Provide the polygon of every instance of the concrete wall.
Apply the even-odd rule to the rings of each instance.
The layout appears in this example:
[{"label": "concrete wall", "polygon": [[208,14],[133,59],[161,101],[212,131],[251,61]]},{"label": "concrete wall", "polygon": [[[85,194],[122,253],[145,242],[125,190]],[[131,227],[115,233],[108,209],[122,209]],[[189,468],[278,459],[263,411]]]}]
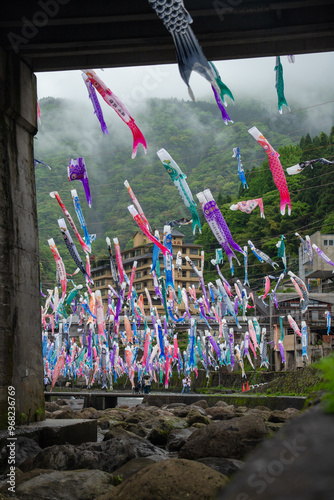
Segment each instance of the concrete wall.
[{"label": "concrete wall", "polygon": [[40,321],[39,262],[38,233],[35,178],[33,156],[33,137],[37,130],[36,117],[36,78],[29,68],[13,54],[0,49],[0,415],[2,428],[7,427],[7,406],[8,386],[14,386],[16,393],[16,412],[18,420],[22,420],[30,414],[31,422],[44,410],[42,353]]}]

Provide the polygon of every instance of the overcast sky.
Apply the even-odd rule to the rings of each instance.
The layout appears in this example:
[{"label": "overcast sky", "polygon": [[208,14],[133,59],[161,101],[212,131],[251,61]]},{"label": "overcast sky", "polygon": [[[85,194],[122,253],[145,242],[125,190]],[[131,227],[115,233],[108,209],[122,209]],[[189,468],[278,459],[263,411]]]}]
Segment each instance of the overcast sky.
[{"label": "overcast sky", "polygon": [[[185,100],[189,99],[187,88],[180,76],[177,65],[140,66],[136,67],[104,69],[94,68],[101,78],[108,86],[127,106],[131,112],[142,99],[152,97],[167,98],[174,97]],[[333,96],[334,62],[334,52],[312,54],[296,55],[294,64],[289,63],[286,56],[281,57],[284,72],[285,94],[287,101],[300,98],[312,105],[323,101],[324,96]],[[242,97],[248,97],[268,99],[276,99],[275,80],[275,57],[224,61],[214,61],[224,83],[231,89],[236,100]],[[88,100],[88,94],[81,77],[81,70],[71,71],[37,73],[39,99],[49,96],[67,98],[78,100]],[[208,97],[213,100],[213,96],[209,83],[194,71],[191,76],[190,83],[196,98],[201,99]]]}]

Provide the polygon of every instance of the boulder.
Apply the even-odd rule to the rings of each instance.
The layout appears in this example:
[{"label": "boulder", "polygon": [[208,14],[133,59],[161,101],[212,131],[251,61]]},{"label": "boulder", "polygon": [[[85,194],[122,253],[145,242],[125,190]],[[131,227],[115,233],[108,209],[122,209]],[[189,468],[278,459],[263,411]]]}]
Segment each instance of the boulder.
[{"label": "boulder", "polygon": [[97,424],[102,430],[105,430],[109,428],[109,419],[105,417],[103,417],[98,419]]},{"label": "boulder", "polygon": [[121,424],[120,424],[123,429],[128,432],[136,435],[140,437],[145,438],[147,435],[148,431],[143,425],[139,424],[122,422]]},{"label": "boulder", "polygon": [[97,410],[91,407],[87,408],[84,408],[78,411],[76,411],[76,416],[77,414],[78,418],[87,419],[93,419],[98,418],[97,411]]},{"label": "boulder", "polygon": [[212,468],[218,472],[225,475],[229,477],[237,472],[244,466],[244,462],[239,460],[219,457],[207,457],[196,460],[197,462],[202,463]]},{"label": "boulder", "polygon": [[[49,474],[53,472],[53,470],[51,469],[34,469],[28,472],[22,472],[19,468],[15,468],[15,484],[16,488],[22,483],[28,481],[33,478],[43,473],[44,474]],[[6,480],[5,480],[1,482],[0,483],[0,494],[1,494],[5,495],[7,493],[8,495],[8,484]],[[0,495],[1,500],[3,497]]]},{"label": "boulder", "polygon": [[147,467],[131,477],[112,492],[113,496],[109,495],[104,497],[104,500],[127,500],[134,498],[137,500],[175,500],[194,499],[209,500],[216,498],[217,494],[221,488],[225,487],[228,481],[227,477],[217,472],[203,464],[193,461],[174,459],[168,459],[154,464]]},{"label": "boulder", "polygon": [[179,451],[181,447],[182,447],[189,437],[195,430],[195,429],[196,428],[192,427],[191,428],[179,429],[172,430],[168,437],[167,442],[167,447],[166,447],[169,452],[175,452]]},{"label": "boulder", "polygon": [[187,425],[191,426],[196,423],[199,423],[207,425],[211,423],[211,420],[207,417],[205,411],[204,414],[197,409],[199,408],[191,408],[187,415],[186,419]]},{"label": "boulder", "polygon": [[125,463],[134,458],[143,457],[149,457],[157,455],[161,456],[165,456],[166,452],[156,447],[146,440],[134,435],[119,435],[111,439],[97,443],[85,443],[79,446],[67,445],[53,446],[44,449],[34,457],[29,458],[20,465],[21,470],[26,471],[36,468],[43,468],[59,470],[90,469],[98,469],[110,473],[120,467]]},{"label": "boulder", "polygon": [[59,398],[56,400],[56,404],[60,406],[64,406],[68,405],[68,401],[67,399],[63,399]]},{"label": "boulder", "polygon": [[72,470],[70,471],[52,471],[47,474],[44,472],[18,485],[16,489],[16,496],[22,500],[29,500],[33,499],[44,500],[93,500],[99,495],[107,492],[112,494],[115,489],[112,485],[113,475],[97,470]]},{"label": "boulder", "polygon": [[77,412],[74,412],[71,408],[67,408],[65,409],[57,410],[53,412],[52,418],[57,419],[74,419],[81,418],[83,417],[79,417]]},{"label": "boulder", "polygon": [[60,405],[55,402],[45,402],[45,410],[49,412],[53,412],[60,409]]},{"label": "boulder", "polygon": [[241,417],[236,417],[229,420],[216,421],[205,427],[199,429],[190,436],[179,452],[179,458],[196,459],[207,457],[219,457],[241,459],[248,453],[262,440],[267,436],[269,431],[263,420],[257,416],[249,415],[245,415]]},{"label": "boulder", "polygon": [[233,412],[225,407],[219,406],[214,406],[206,409],[206,413],[207,415],[212,417],[213,420],[228,420],[234,417],[234,412]]},{"label": "boulder", "polygon": [[189,406],[194,406],[199,407],[203,409],[209,408],[207,407],[209,406],[206,400],[199,400],[197,401],[191,405]]},{"label": "boulder", "polygon": [[271,412],[270,410],[260,410],[257,408],[250,408],[252,409],[248,410],[247,415],[256,415],[266,421],[267,421],[269,416]]},{"label": "boulder", "polygon": [[224,401],[219,400],[219,401],[216,402],[214,406],[217,407],[229,407],[228,403],[227,403]]},{"label": "boulder", "polygon": [[271,412],[268,417],[268,422],[279,423],[284,423],[294,416],[295,416],[295,413],[288,412],[280,410],[275,410]]},{"label": "boulder", "polygon": [[121,435],[125,436],[129,436],[133,435],[133,434],[126,430],[120,425],[118,426],[114,426],[110,429],[107,432],[104,436],[104,437],[103,441],[107,441],[115,438]]},{"label": "boulder", "polygon": [[166,446],[169,434],[175,429],[182,429],[188,427],[188,424],[185,420],[172,416],[172,418],[162,418],[164,417],[155,418],[153,424],[151,431],[148,433],[147,438],[152,444],[159,446]]},{"label": "boulder", "polygon": [[180,418],[185,418],[188,414],[190,410],[190,408],[189,406],[185,406],[183,407],[179,407],[172,409],[171,410],[174,415]]},{"label": "boulder", "polygon": [[279,431],[284,424],[282,423],[277,423],[267,422],[266,424],[269,430],[273,432],[275,432]]},{"label": "boulder", "polygon": [[288,421],[279,432],[270,439],[264,441],[248,458],[243,469],[235,475],[227,489],[219,496],[219,500],[251,499],[262,500],[280,500],[284,499],[305,500],[332,499],[334,490],[333,459],[334,439],[334,422],[333,415],[323,413],[320,406],[316,406],[301,413],[295,418]]},{"label": "boulder", "polygon": [[42,449],[36,442],[35,440],[22,436],[17,436],[16,447],[15,464],[17,467],[27,459],[27,458],[35,456],[39,453]]},{"label": "boulder", "polygon": [[122,466],[114,471],[113,472],[113,476],[117,478],[118,480],[122,482],[126,480],[138,472],[150,465],[157,463],[152,458],[142,457],[138,457],[140,458],[135,458],[126,463]]},{"label": "boulder", "polygon": [[270,412],[271,411],[270,408],[267,407],[262,405],[258,405],[260,406],[256,406],[254,409],[262,411]]},{"label": "boulder", "polygon": [[185,403],[173,403],[165,405],[164,404],[161,408],[161,409],[165,409],[169,410],[172,409],[179,408],[187,406]]}]

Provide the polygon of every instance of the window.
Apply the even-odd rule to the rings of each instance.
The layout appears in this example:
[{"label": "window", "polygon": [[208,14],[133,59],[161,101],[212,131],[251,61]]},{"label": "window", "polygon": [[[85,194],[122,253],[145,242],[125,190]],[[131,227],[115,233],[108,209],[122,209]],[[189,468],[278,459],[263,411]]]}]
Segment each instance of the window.
[{"label": "window", "polygon": [[324,246],[328,246],[328,240],[326,239],[324,240],[323,241]]},{"label": "window", "polygon": [[106,289],[102,289],[101,292],[101,296],[105,296],[106,294]]},{"label": "window", "polygon": [[182,271],[182,277],[187,277],[187,271]]},{"label": "window", "polygon": [[135,289],[138,290],[142,289],[141,288],[141,284],[140,283],[136,283],[135,285]]},{"label": "window", "polygon": [[195,289],[198,289],[199,288],[199,284],[198,283],[194,283],[193,285]]},{"label": "window", "polygon": [[190,271],[190,277],[195,278],[193,277],[197,277],[197,273],[193,271]]},{"label": "window", "polygon": [[333,246],[333,240],[329,240],[329,246]]},{"label": "window", "polygon": [[141,255],[141,249],[137,249],[136,252],[136,256]]},{"label": "window", "polygon": [[105,284],[105,279],[102,279],[100,283],[100,286],[104,286]]},{"label": "window", "polygon": [[135,257],[135,253],[133,250],[131,253],[130,251],[130,256],[131,258]]},{"label": "window", "polygon": [[147,274],[147,270],[144,270],[143,272],[143,276],[146,276]]},{"label": "window", "polygon": [[198,249],[192,248],[190,248],[190,254],[193,255],[198,255]]},{"label": "window", "polygon": [[136,279],[141,278],[141,272],[136,272],[135,277]]},{"label": "window", "polygon": [[311,313],[311,319],[314,320],[319,320],[319,312],[316,310],[312,310]]}]

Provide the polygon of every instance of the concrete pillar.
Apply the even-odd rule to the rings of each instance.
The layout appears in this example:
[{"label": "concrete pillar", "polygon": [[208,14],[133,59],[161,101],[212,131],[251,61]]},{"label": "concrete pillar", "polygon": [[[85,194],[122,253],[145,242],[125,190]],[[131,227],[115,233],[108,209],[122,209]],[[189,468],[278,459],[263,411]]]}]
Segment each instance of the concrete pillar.
[{"label": "concrete pillar", "polygon": [[17,422],[22,423],[29,417],[31,422],[44,415],[43,374],[40,312],[39,271],[39,252],[35,177],[33,157],[33,137],[37,130],[36,115],[36,79],[30,68],[12,53],[6,52],[0,48],[0,420],[0,428],[7,428],[8,396],[8,386],[15,387],[16,413]]}]

